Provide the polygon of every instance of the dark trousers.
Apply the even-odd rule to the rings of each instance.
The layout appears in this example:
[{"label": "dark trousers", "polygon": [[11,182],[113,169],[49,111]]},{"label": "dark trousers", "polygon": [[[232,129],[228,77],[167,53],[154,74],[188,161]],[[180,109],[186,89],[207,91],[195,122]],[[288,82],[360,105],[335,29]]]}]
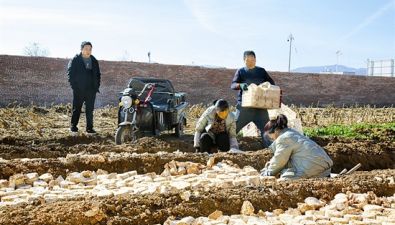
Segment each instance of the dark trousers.
[{"label": "dark trousers", "polygon": [[96,91],[94,90],[86,90],[82,92],[76,88],[73,92],[72,117],[71,115],[71,127],[77,127],[79,120],[83,104],[85,101],[85,110],[86,126],[86,130],[90,130],[93,129],[93,118],[94,104],[96,95]]},{"label": "dark trousers", "polygon": [[264,134],[264,128],[268,121],[269,121],[269,117],[267,109],[248,108],[242,107],[240,102],[236,106],[236,133],[237,133],[245,126],[250,122],[254,122],[254,123],[260,131],[261,132],[262,140],[262,145],[265,149],[266,148],[272,143],[272,140],[269,140]]},{"label": "dark trousers", "polygon": [[208,133],[203,133],[200,138],[200,149],[202,152],[206,152],[211,153],[211,148],[215,146],[217,146],[219,150],[224,151],[229,151],[230,147],[229,139],[229,135],[225,132],[215,135],[215,145],[213,140]]}]

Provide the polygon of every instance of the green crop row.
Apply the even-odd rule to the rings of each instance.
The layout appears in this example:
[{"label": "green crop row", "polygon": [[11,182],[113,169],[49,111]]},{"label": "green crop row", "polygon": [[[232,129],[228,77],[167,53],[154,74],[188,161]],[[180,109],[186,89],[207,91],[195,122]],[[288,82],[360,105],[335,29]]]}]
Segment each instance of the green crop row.
[{"label": "green crop row", "polygon": [[303,128],[304,135],[308,137],[319,136],[323,137],[328,136],[333,136],[350,137],[357,138],[378,137],[387,134],[387,130],[395,132],[395,123],[377,124],[373,124],[367,123],[365,124],[356,124],[348,126],[344,125],[336,124],[329,126],[317,128]]}]

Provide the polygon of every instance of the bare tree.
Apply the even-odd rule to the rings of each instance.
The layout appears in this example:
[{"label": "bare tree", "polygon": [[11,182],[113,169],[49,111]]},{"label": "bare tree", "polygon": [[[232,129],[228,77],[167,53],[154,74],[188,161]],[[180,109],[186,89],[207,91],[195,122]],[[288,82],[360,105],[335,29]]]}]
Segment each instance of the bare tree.
[{"label": "bare tree", "polygon": [[121,58],[122,61],[130,61],[131,59],[131,57],[128,51],[126,50],[123,51],[123,56]]},{"label": "bare tree", "polygon": [[29,43],[29,45],[24,47],[23,51],[25,55],[32,56],[49,56],[50,54],[49,50],[45,48],[41,47],[42,46],[38,43],[34,42],[33,43]]}]

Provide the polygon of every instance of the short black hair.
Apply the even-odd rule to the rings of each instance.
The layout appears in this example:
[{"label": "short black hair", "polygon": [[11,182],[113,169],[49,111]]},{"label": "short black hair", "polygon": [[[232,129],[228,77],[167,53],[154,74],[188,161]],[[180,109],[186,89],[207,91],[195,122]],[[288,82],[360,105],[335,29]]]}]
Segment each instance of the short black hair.
[{"label": "short black hair", "polygon": [[81,49],[83,49],[85,45],[90,45],[92,48],[92,46],[91,42],[87,41],[83,41],[81,44]]},{"label": "short black hair", "polygon": [[215,109],[221,111],[221,112],[226,110],[230,107],[229,106],[226,100],[222,99],[218,99],[214,101],[213,102],[214,106],[215,104]]},{"label": "short black hair", "polygon": [[254,52],[255,51],[248,50],[244,52],[243,59],[244,61],[247,57],[248,56],[254,56],[252,57],[256,58],[256,56]]}]

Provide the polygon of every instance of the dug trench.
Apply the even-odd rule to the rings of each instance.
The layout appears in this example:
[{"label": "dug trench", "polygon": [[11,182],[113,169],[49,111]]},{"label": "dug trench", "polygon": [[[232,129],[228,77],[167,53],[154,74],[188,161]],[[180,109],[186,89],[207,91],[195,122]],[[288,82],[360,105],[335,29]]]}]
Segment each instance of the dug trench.
[{"label": "dug trench", "polygon": [[[201,193],[197,196],[193,195],[187,200],[180,198],[181,191],[174,190],[164,194],[155,193],[147,195],[136,195],[124,198],[115,198],[93,197],[69,200],[58,200],[51,202],[36,200],[31,204],[22,204],[17,207],[13,206],[1,207],[0,223],[5,224],[150,224],[164,223],[168,218],[175,218],[207,216],[216,210],[220,210],[226,215],[239,214],[243,201],[248,200],[258,209],[265,211],[294,208],[308,197],[315,197],[324,201],[331,201],[336,194],[349,192],[358,193],[372,192],[378,196],[391,196],[395,194],[394,184],[383,178],[395,175],[395,152],[394,131],[389,130],[381,137],[365,139],[333,138],[314,138],[312,139],[325,149],[334,162],[332,173],[338,173],[344,169],[350,169],[359,163],[363,166],[351,174],[330,178],[322,178],[262,184],[256,187],[250,186],[243,186],[226,188],[214,187],[208,189],[200,187],[192,191]],[[169,133],[154,137],[143,137],[136,143],[116,145],[112,134],[104,132],[94,136],[66,134],[58,138],[32,138],[7,135],[0,138],[0,179],[8,179],[13,175],[35,172],[39,174],[50,173],[54,175],[66,177],[70,172],[105,170],[111,173],[122,173],[135,170],[139,174],[153,173],[160,174],[164,171],[165,165],[171,161],[200,163],[205,165],[210,157],[214,157],[215,163],[224,162],[241,168],[250,166],[259,171],[272,156],[270,150],[262,148],[258,137],[243,137],[238,139],[241,148],[245,153],[231,153],[221,152],[210,155],[203,153],[195,153],[193,147],[193,135],[189,132],[179,140]],[[83,214],[92,207],[95,201],[100,203],[101,219],[93,219]],[[116,154],[123,157],[112,157]],[[102,160],[95,160],[98,156]]]},{"label": "dug trench", "polygon": [[[0,138],[0,158],[8,161],[1,164],[0,179],[7,179],[15,173],[27,173],[32,170],[42,174],[49,171],[55,175],[60,175],[64,176],[70,171],[95,170],[100,168],[109,172],[120,173],[135,170],[139,173],[153,172],[160,174],[163,170],[165,164],[173,160],[178,161],[188,161],[205,164],[209,156],[207,153],[194,153],[193,135],[185,135],[180,139],[171,134],[165,134],[155,137],[143,137],[138,142],[119,145],[114,145],[114,137],[109,135],[102,135],[90,136],[81,134],[76,136],[71,135],[57,139],[28,140],[9,136]],[[394,131],[387,131],[388,135],[380,138],[364,139],[356,139],[335,137],[331,138],[312,137],[315,142],[325,149],[334,162],[332,173],[338,173],[344,169],[350,169],[359,163],[362,165],[359,171],[369,171],[379,169],[395,169],[395,154]],[[273,155],[269,149],[262,149],[260,137],[238,137],[239,147],[245,151],[243,154],[222,152],[213,153],[216,163],[225,160],[230,161],[242,168],[246,166],[251,166],[258,170],[262,169]],[[78,156],[97,154],[104,158],[104,162],[90,161],[83,157]],[[112,153],[122,153],[125,157],[108,160]],[[23,158],[37,159],[32,161],[24,161]]]}]

